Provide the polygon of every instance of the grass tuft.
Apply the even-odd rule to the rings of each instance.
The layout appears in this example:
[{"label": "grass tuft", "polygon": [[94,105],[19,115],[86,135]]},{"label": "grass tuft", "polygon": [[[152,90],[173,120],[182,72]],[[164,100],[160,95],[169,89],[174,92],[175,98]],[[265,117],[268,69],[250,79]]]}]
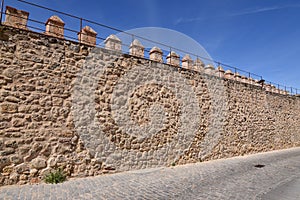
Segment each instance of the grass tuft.
[{"label": "grass tuft", "polygon": [[61,183],[65,181],[66,181],[66,176],[63,171],[63,170],[59,168],[59,169],[49,173],[49,174],[46,175],[44,179],[46,183],[54,184]]}]

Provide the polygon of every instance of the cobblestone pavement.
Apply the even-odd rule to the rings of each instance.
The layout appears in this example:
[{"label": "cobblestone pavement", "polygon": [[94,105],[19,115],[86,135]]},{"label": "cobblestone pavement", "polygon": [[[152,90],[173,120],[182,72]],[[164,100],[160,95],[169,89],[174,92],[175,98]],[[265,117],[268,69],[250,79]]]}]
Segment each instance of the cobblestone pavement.
[{"label": "cobblestone pavement", "polygon": [[187,165],[165,168],[148,169],[101,176],[70,180],[62,184],[53,185],[49,184],[30,185],[20,186],[6,186],[0,188],[0,199],[97,199],[300,199],[300,147],[290,149],[246,156]]}]

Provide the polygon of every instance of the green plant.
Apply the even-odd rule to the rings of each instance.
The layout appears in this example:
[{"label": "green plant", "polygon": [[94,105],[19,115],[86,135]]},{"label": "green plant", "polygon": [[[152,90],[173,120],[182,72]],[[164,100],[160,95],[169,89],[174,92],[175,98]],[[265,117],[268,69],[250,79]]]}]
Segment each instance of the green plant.
[{"label": "green plant", "polygon": [[177,164],[174,162],[170,165],[175,166]]},{"label": "green plant", "polygon": [[48,183],[55,184],[64,182],[66,180],[66,176],[61,168],[59,168],[59,169],[49,173],[49,174],[46,175],[44,179],[46,183]]}]

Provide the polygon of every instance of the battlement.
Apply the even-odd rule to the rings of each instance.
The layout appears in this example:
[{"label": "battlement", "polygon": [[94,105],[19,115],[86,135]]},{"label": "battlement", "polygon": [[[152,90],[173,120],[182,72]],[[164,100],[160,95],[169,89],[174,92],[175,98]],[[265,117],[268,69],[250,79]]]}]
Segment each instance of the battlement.
[{"label": "battlement", "polygon": [[[199,58],[192,60],[189,54],[184,55],[181,60],[180,56],[175,51],[171,51],[166,57],[166,64],[167,64],[173,67],[182,68],[193,71],[203,73],[225,79],[232,80],[260,87],[262,87],[265,91],[284,95],[288,95],[289,93],[286,88],[280,88],[275,85],[265,83],[265,81],[261,79],[254,79],[250,76],[240,75],[237,70],[231,70],[229,69],[225,71],[221,65],[216,68],[212,65],[204,65],[202,60]],[[145,52],[143,44],[137,39],[134,39],[129,46],[129,55],[136,56],[142,58],[148,57],[150,60],[162,63],[164,62],[162,49],[155,46],[148,52]],[[6,16],[4,24],[13,27],[23,29],[28,29],[27,24],[29,13],[9,6],[6,6]],[[56,37],[60,39],[64,39],[64,29],[65,23],[59,16],[53,15],[45,22],[45,30],[44,34],[52,37]],[[94,47],[97,46],[97,33],[91,26],[85,26],[76,34],[78,35],[77,42]],[[115,51],[122,52],[122,41],[115,35],[111,33],[104,41],[105,47],[103,48]],[[146,53],[150,55],[145,56]]]}]

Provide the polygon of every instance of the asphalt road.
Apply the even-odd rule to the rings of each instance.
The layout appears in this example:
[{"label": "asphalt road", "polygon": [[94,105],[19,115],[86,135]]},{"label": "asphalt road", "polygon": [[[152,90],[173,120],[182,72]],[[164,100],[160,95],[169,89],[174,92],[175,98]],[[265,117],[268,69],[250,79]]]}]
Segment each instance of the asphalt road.
[{"label": "asphalt road", "polygon": [[107,199],[232,199],[280,199],[289,200],[300,199],[300,147],[290,149],[239,157],[173,167],[169,168],[158,168],[141,170],[101,176],[77,179],[73,179],[63,183],[55,185],[47,184],[16,186],[5,186],[0,188],[0,199]]}]

